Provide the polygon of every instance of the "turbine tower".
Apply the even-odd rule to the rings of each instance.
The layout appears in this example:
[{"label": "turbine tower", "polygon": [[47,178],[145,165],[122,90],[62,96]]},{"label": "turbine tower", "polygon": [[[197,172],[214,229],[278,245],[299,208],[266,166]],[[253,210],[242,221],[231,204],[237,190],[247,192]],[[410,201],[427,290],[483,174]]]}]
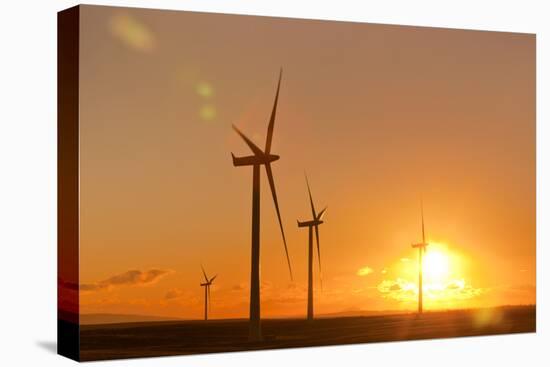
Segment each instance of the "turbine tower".
[{"label": "turbine tower", "polygon": [[425,252],[428,245],[425,239],[424,218],[423,206],[423,202],[421,200],[421,209],[422,241],[421,243],[413,244],[412,245],[413,248],[418,248],[419,252],[418,263],[419,268],[418,289],[418,314],[422,314],[423,310],[423,256]]},{"label": "turbine tower", "polygon": [[204,269],[201,264],[201,267],[202,271],[205,281],[206,282],[199,284],[202,286],[200,287],[205,287],[205,294],[204,317],[204,321],[208,320],[208,311],[210,307],[211,296],[210,295],[210,287],[217,276],[217,275],[209,279]]},{"label": "turbine tower", "polygon": [[271,153],[272,139],[282,73],[282,68],[279,75],[278,85],[268,127],[265,149],[263,150],[257,146],[234,125],[233,128],[245,142],[252,151],[253,155],[242,157],[237,157],[232,153],[233,164],[235,167],[242,166],[252,166],[253,170],[252,217],[252,235],[251,266],[250,297],[250,327],[249,336],[251,340],[256,341],[261,340],[260,309],[260,169],[262,165],[265,166],[266,172],[270,187],[282,237],[291,280],[293,279],[292,272],[286,240],[284,232],[277,198],[271,163],[279,159],[280,157]]},{"label": "turbine tower", "polygon": [[308,292],[307,315],[307,320],[311,322],[314,316],[313,303],[313,228],[315,228],[315,232],[317,248],[317,254],[321,283],[322,288],[321,265],[319,231],[318,226],[323,223],[322,219],[326,211],[327,207],[317,214],[314,205],[308,180],[306,175],[306,181],[312,214],[312,220],[303,222],[297,221],[299,227],[308,227],[309,231],[308,261]]}]

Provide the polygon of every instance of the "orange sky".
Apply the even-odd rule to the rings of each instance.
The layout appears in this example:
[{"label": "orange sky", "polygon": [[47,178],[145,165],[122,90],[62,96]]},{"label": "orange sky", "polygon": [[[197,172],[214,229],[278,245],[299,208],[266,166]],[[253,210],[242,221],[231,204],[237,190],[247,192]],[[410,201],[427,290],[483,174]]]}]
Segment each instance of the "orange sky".
[{"label": "orange sky", "polygon": [[202,318],[201,262],[211,275],[219,274],[212,289],[212,317],[248,317],[251,211],[251,168],[232,166],[230,152],[248,156],[249,150],[231,128],[232,122],[263,147],[279,68],[284,69],[272,151],[282,157],[272,165],[296,282],[290,282],[282,243],[267,181],[262,170],[261,224],[262,315],[269,317],[306,314],[307,231],[296,227],[296,219],[310,219],[304,175],[307,170],[317,207],[329,206],[321,232],[324,292],[315,292],[316,312],[415,309],[416,255],[409,244],[420,241],[420,196],[424,197],[427,237],[447,260],[446,278],[426,301],[426,308],[471,307],[535,302],[535,35],[455,30],[84,6],[81,11],[81,86],[80,125],[81,193],[80,250],[81,313],[124,313]]}]

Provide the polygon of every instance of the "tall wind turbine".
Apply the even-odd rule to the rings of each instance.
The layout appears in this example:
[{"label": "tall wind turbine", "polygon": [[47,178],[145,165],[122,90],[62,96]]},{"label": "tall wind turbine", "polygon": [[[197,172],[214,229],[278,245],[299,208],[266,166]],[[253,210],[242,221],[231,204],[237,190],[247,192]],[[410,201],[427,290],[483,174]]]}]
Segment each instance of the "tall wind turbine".
[{"label": "tall wind turbine", "polygon": [[252,221],[251,279],[250,284],[250,340],[261,340],[260,309],[260,166],[265,166],[266,172],[270,187],[282,236],[287,261],[291,279],[292,280],[292,272],[287,245],[280,213],[276,192],[272,170],[271,163],[279,159],[280,157],[271,153],[272,139],[282,73],[281,68],[274,104],[272,110],[267,133],[265,149],[263,150],[257,146],[234,125],[233,128],[245,142],[252,151],[253,155],[242,157],[236,157],[232,152],[233,166],[253,166]]},{"label": "tall wind turbine", "polygon": [[318,226],[323,223],[322,219],[326,211],[327,207],[317,214],[314,205],[308,180],[306,175],[306,181],[312,214],[312,220],[303,222],[297,221],[299,227],[308,227],[309,231],[308,262],[308,292],[307,315],[307,321],[313,321],[313,228],[315,228],[315,232],[317,247],[317,254],[319,265],[319,271],[321,277],[321,263],[320,250],[319,231]]},{"label": "tall wind turbine", "polygon": [[428,245],[425,239],[424,216],[423,207],[423,203],[421,200],[421,207],[422,229],[422,243],[412,244],[412,248],[418,248],[419,252],[419,256],[418,258],[419,264],[418,293],[418,313],[422,315],[423,309],[423,256],[425,252]]},{"label": "tall wind turbine", "polygon": [[199,284],[202,286],[200,287],[205,287],[205,295],[204,316],[204,321],[208,320],[208,311],[210,307],[211,298],[210,293],[210,287],[217,276],[217,275],[209,279],[204,269],[201,264],[201,266],[202,271],[205,281],[206,282]]}]

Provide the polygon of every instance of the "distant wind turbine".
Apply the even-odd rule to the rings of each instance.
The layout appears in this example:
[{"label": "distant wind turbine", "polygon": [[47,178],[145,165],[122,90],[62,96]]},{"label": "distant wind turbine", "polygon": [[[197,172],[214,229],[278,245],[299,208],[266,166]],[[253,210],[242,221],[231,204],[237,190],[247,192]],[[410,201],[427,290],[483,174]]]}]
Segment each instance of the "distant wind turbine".
[{"label": "distant wind turbine", "polygon": [[315,228],[315,232],[317,247],[317,254],[319,266],[319,270],[321,279],[321,286],[322,288],[321,265],[319,231],[318,226],[323,223],[322,219],[326,211],[327,207],[326,207],[317,214],[314,205],[308,180],[306,175],[306,181],[312,214],[312,220],[303,222],[297,221],[299,227],[308,227],[309,231],[308,261],[308,292],[307,315],[307,320],[312,321],[314,316],[313,303],[313,228]]},{"label": "distant wind turbine", "polygon": [[281,69],[274,103],[268,127],[265,149],[263,150],[257,146],[234,125],[233,128],[245,142],[254,154],[250,156],[242,157],[236,157],[232,152],[233,166],[253,166],[253,172],[252,217],[252,234],[251,267],[250,296],[250,340],[261,340],[260,309],[260,166],[265,166],[266,172],[270,187],[282,236],[291,280],[293,278],[286,240],[284,232],[277,198],[271,163],[279,159],[278,155],[271,154],[272,139],[282,73]]},{"label": "distant wind turbine", "polygon": [[206,282],[199,284],[202,286],[200,287],[205,287],[205,295],[204,316],[204,321],[208,320],[208,310],[209,312],[211,302],[210,287],[217,276],[217,275],[209,279],[204,269],[201,264],[201,266],[202,271],[205,281]]},{"label": "distant wind turbine", "polygon": [[418,313],[422,315],[423,309],[423,256],[426,250],[426,248],[429,244],[426,242],[425,238],[424,217],[423,206],[423,202],[421,201],[422,238],[422,243],[412,244],[412,248],[418,248],[419,252],[419,259],[418,257],[419,264],[418,293]]}]

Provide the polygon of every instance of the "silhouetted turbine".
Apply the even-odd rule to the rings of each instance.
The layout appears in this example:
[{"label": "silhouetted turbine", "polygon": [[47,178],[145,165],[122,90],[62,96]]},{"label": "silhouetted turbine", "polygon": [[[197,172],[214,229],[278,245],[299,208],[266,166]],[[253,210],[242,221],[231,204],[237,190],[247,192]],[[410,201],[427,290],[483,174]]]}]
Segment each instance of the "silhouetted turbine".
[{"label": "silhouetted turbine", "polygon": [[306,181],[312,214],[312,220],[304,222],[297,221],[299,227],[308,227],[309,231],[308,263],[308,292],[307,315],[308,322],[309,321],[313,320],[314,315],[313,306],[313,238],[312,240],[313,232],[313,228],[315,228],[315,232],[317,247],[317,255],[318,259],[321,284],[322,289],[321,263],[320,250],[319,230],[318,226],[323,223],[322,219],[326,211],[327,207],[324,208],[320,213],[316,213],[308,180],[306,175]]},{"label": "silhouetted turbine", "polygon": [[412,248],[418,248],[419,252],[419,267],[418,290],[418,312],[420,315],[423,311],[423,256],[426,250],[426,248],[429,244],[425,241],[424,217],[423,208],[423,202],[421,201],[422,238],[422,243],[412,244]]},{"label": "silhouetted turbine", "polygon": [[209,279],[204,269],[201,264],[201,267],[205,281],[205,283],[200,283],[201,287],[205,287],[205,298],[204,315],[204,319],[208,321],[208,311],[210,307],[211,302],[210,287],[217,276],[217,275]]},{"label": "silhouetted turbine", "polygon": [[250,156],[242,157],[237,157],[232,153],[233,162],[234,166],[253,166],[253,172],[252,217],[252,235],[251,268],[250,297],[250,340],[261,340],[260,309],[260,212],[260,166],[265,166],[267,175],[275,207],[280,229],[282,236],[287,261],[291,279],[293,278],[289,255],[278,203],[272,170],[271,163],[279,159],[278,155],[271,154],[272,139],[282,73],[281,69],[274,103],[268,127],[265,149],[263,151],[258,147],[233,124],[233,128],[245,142],[254,154]]}]

